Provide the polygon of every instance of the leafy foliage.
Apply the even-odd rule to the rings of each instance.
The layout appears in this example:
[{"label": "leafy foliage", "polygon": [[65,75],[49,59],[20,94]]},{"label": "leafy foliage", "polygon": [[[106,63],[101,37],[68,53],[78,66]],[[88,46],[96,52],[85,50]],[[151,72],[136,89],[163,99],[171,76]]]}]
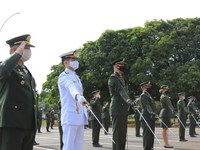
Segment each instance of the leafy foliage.
[{"label": "leafy foliage", "polygon": [[[179,18],[177,19],[164,21],[162,20],[155,20],[146,22],[144,27],[137,27],[115,31],[113,30],[107,30],[95,41],[90,41],[84,44],[79,50],[80,63],[81,65],[78,72],[84,87],[84,94],[88,101],[91,97],[91,92],[100,88],[103,100],[110,101],[107,84],[107,81],[113,70],[111,62],[117,58],[124,57],[127,61],[127,71],[125,77],[127,84],[128,82],[131,97],[134,98],[134,95],[140,94],[141,92],[139,85],[142,82],[147,81],[151,81],[153,85],[152,92],[153,97],[158,101],[160,95],[158,92],[159,87],[163,84],[167,84],[170,88],[171,92],[171,97],[175,106],[177,99],[177,92],[185,91],[187,96],[193,95],[200,99],[200,88],[198,88],[200,85],[200,60],[199,62],[200,54],[200,18],[185,19]],[[58,76],[64,70],[62,64],[52,66],[51,70],[52,72],[47,76],[47,80],[43,85],[43,90],[40,95],[40,97],[50,104],[57,104],[59,98],[59,94],[57,84]]]}]

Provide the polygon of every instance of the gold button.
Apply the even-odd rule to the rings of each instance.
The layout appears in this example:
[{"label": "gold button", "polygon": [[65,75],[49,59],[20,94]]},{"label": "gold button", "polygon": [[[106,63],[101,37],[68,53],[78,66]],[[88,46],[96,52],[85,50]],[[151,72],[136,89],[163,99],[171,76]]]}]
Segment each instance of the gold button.
[{"label": "gold button", "polygon": [[16,109],[19,107],[15,106]]},{"label": "gold button", "polygon": [[21,80],[20,84],[23,85],[25,84],[25,81],[23,80]]}]

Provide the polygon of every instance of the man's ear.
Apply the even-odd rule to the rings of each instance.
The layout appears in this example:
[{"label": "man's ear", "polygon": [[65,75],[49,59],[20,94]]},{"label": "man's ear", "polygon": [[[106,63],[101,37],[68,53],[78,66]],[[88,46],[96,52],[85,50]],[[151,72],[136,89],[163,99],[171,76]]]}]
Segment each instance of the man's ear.
[{"label": "man's ear", "polygon": [[64,60],[63,64],[64,62],[64,66],[69,66],[69,60],[67,59],[65,60]]},{"label": "man's ear", "polygon": [[65,67],[67,64],[67,60],[64,60],[63,63]]}]

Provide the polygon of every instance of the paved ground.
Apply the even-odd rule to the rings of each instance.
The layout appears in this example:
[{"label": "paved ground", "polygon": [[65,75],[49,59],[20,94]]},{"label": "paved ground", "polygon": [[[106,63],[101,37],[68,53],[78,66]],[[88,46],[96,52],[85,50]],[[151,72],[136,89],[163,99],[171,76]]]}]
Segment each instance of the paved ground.
[{"label": "paved ground", "polygon": [[[174,146],[174,150],[200,150],[200,132],[200,128],[196,128],[196,132],[199,134],[197,137],[193,138],[189,137],[188,134],[189,130],[187,126],[186,133],[186,139],[188,139],[188,142],[179,142],[178,137],[178,129],[179,128],[175,127],[170,130],[169,134],[170,144]],[[49,133],[47,133],[44,128],[42,129],[43,133],[38,133],[36,136],[36,141],[41,144],[38,144],[40,145],[34,147],[34,150],[59,150],[59,135],[58,128],[56,127]],[[111,150],[112,148],[112,143],[108,135],[104,135],[102,130],[101,129],[100,138],[100,144],[104,145],[103,146],[102,148],[96,148],[92,147],[91,134],[91,129],[87,129],[85,130],[84,145],[84,150]],[[135,135],[135,128],[133,127],[129,127],[128,130],[127,143],[126,150],[142,150],[142,138],[136,138]],[[164,150],[163,145],[160,145],[158,141],[157,142],[155,138],[154,150]],[[162,128],[156,127],[156,134],[161,143],[163,143],[161,136],[161,129]],[[142,128],[141,131],[142,133]]]}]

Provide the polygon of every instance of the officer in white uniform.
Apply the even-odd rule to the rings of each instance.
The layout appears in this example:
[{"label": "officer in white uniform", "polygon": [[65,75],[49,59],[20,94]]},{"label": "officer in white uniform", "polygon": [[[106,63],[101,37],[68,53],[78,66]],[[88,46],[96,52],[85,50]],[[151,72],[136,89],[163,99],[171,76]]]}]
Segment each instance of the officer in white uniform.
[{"label": "officer in white uniform", "polygon": [[60,95],[61,103],[61,124],[63,131],[63,144],[64,142],[63,150],[81,150],[83,149],[84,129],[84,125],[88,125],[88,119],[86,107],[87,106],[84,106],[89,104],[86,100],[83,95],[83,89],[82,84],[80,80],[75,71],[79,67],[79,63],[77,58],[74,53],[76,52],[74,51],[63,54],[63,55],[59,56],[62,58],[62,64],[64,65],[65,69],[60,75],[58,81],[58,86]]}]

